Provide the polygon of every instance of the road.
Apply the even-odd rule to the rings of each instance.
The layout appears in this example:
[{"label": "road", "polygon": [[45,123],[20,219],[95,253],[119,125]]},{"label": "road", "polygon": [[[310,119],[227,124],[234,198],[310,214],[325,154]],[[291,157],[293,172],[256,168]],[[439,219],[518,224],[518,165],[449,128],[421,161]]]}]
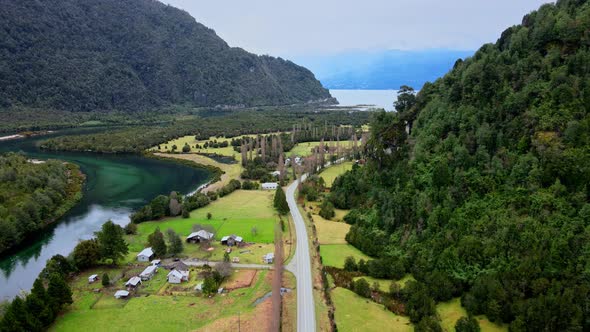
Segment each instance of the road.
[{"label": "road", "polygon": [[[295,199],[295,194],[299,181],[295,181],[287,188],[286,197],[295,226],[296,236],[297,237],[296,250],[294,258],[286,267],[295,274],[297,281],[297,330],[300,332],[312,332],[316,331],[315,314],[315,308],[313,294],[312,276],[310,255],[307,231],[304,220],[297,206]],[[305,180],[305,174],[302,179]]]},{"label": "road", "polygon": [[[273,264],[247,264],[235,263],[231,263],[231,266],[235,268],[250,269],[271,269],[273,268]],[[194,260],[183,260],[182,262],[188,266],[192,266],[201,267],[205,265],[206,264],[212,267],[221,262],[210,261]]]}]

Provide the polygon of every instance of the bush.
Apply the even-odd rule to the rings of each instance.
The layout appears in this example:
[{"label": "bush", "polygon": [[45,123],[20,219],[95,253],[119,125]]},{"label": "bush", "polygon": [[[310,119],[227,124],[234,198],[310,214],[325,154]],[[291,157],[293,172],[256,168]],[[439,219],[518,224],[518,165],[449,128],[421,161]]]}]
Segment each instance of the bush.
[{"label": "bush", "polygon": [[333,218],[335,215],[334,205],[330,202],[326,200],[321,204],[319,215],[325,219],[329,220]]},{"label": "bush", "polygon": [[369,283],[363,278],[361,278],[354,282],[354,292],[358,294],[358,295],[366,298],[370,298],[371,296],[371,289]]},{"label": "bush", "polygon": [[101,282],[104,287],[106,287],[110,286],[110,278],[108,274],[106,273],[104,273],[102,277],[102,281]]},{"label": "bush", "polygon": [[344,265],[344,270],[349,272],[353,272],[358,270],[358,266],[354,258],[355,257],[349,256],[347,257],[346,257]]},{"label": "bush", "polygon": [[481,330],[478,321],[472,316],[466,317],[464,316],[459,319],[456,323],[455,328],[456,332],[480,332]]}]

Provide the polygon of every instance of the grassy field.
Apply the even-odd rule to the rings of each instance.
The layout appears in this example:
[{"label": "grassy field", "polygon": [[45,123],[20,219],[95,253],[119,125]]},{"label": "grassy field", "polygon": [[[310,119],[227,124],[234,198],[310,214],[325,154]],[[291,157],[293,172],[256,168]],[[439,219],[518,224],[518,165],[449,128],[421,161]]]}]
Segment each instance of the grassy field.
[{"label": "grassy field", "polygon": [[332,291],[332,297],[335,307],[335,319],[339,331],[414,331],[408,317],[399,316],[387,310],[381,305],[360,297],[349,290],[342,288],[337,288]]},{"label": "grassy field", "polygon": [[371,258],[366,255],[351,245],[345,244],[334,244],[330,245],[320,245],[320,252],[322,260],[324,266],[333,266],[339,268],[343,268],[346,257],[350,256],[354,257],[357,261],[361,259],[367,260]]},{"label": "grassy field", "polygon": [[378,283],[381,291],[388,291],[390,286],[393,282],[397,283],[400,287],[400,288],[404,288],[406,283],[411,280],[415,280],[412,276],[408,274],[404,278],[395,281],[386,279],[377,279],[372,277],[366,276],[358,277],[354,278],[355,281],[361,278],[364,278],[371,286],[376,282]]},{"label": "grassy field", "polygon": [[[451,300],[452,301],[437,304],[437,311],[441,320],[441,325],[444,331],[448,331],[451,332],[455,330],[454,327],[458,319],[468,315],[465,309],[461,306],[459,297]],[[498,325],[491,322],[484,316],[476,316],[482,332],[504,332],[508,330],[506,325]]]},{"label": "grassy field", "polygon": [[316,227],[318,238],[318,240],[321,245],[332,244],[347,244],[345,237],[349,230],[351,226],[343,222],[330,221],[325,219],[318,215],[313,216],[314,223]]},{"label": "grassy field", "polygon": [[326,184],[327,187],[330,188],[336,178],[337,177],[343,174],[347,171],[352,169],[353,163],[354,162],[345,162],[343,163],[331,166],[326,169],[319,174],[324,180]]},{"label": "grassy field", "polygon": [[[221,296],[206,298],[195,295],[173,296],[164,296],[154,295],[153,291],[143,290],[147,294],[124,300],[116,300],[112,295],[116,287],[97,295],[93,292],[74,290],[75,301],[68,312],[58,318],[55,324],[51,326],[50,331],[107,331],[185,331],[198,329],[220,318],[234,316],[238,311],[242,313],[245,320],[255,308],[252,304],[255,300],[270,291],[270,284],[266,277],[269,271],[259,271],[251,287],[240,289]],[[90,303],[89,296],[101,297],[91,310],[86,304]]]}]

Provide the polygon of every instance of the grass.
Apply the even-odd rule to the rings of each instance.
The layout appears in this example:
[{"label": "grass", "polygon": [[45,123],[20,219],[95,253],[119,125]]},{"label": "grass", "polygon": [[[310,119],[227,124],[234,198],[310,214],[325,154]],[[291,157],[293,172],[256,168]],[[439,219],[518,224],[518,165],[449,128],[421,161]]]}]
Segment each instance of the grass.
[{"label": "grass", "polygon": [[332,244],[347,244],[345,237],[349,230],[351,226],[343,222],[330,221],[325,219],[318,215],[314,215],[313,218],[316,228],[318,236],[318,240],[321,245]]},{"label": "grass", "polygon": [[379,285],[380,290],[383,291],[388,292],[389,290],[390,285],[395,282],[396,283],[403,289],[408,281],[413,280],[415,280],[412,275],[408,274],[401,279],[396,281],[392,280],[384,279],[379,279],[367,276],[363,276],[354,278],[355,281],[359,279],[364,278],[372,287],[373,283],[377,282]]},{"label": "grass", "polygon": [[329,245],[320,245],[320,252],[322,260],[324,266],[331,266],[339,268],[343,268],[346,257],[350,256],[354,257],[357,261],[361,259],[367,260],[371,258],[366,255],[351,245],[343,244],[333,244]]},{"label": "grass", "polygon": [[360,297],[354,293],[346,289],[338,287],[332,291],[332,297],[335,307],[335,319],[339,331],[413,331],[413,328],[408,318],[397,315],[387,310],[381,305]]},{"label": "grass", "polygon": [[[183,237],[191,234],[193,225],[198,224],[212,226],[215,230],[215,236],[217,240],[226,235],[236,234],[243,237],[246,242],[267,243],[272,243],[274,239],[274,225],[279,220],[272,206],[273,193],[265,191],[253,191],[237,190],[231,194],[215,201],[203,208],[192,211],[188,219],[180,218],[171,218],[160,221],[152,221],[139,224],[137,235],[129,237],[130,251],[138,252],[143,249],[149,235],[159,226],[163,233],[170,227]],[[252,227],[257,227],[257,235],[252,234]],[[207,213],[212,213],[212,218],[207,220]]]},{"label": "grass", "polygon": [[352,169],[353,163],[351,162],[345,162],[343,163],[331,166],[327,168],[322,172],[321,171],[320,175],[324,180],[326,184],[326,187],[330,188],[336,178],[337,177],[343,174],[347,171]]},{"label": "grass", "polygon": [[74,290],[75,301],[68,312],[58,318],[55,324],[50,327],[49,331],[79,331],[83,329],[88,332],[95,331],[179,331],[196,330],[218,319],[235,315],[239,311],[246,316],[254,310],[252,303],[270,290],[270,285],[265,279],[267,271],[259,271],[251,287],[245,288],[220,296],[209,298],[194,295],[176,296],[159,296],[145,290],[149,294],[133,297],[128,300],[117,300],[112,295],[115,291],[115,287],[98,295],[100,299],[92,309],[87,306],[78,305],[89,295],[87,290]]},{"label": "grass", "polygon": [[[461,306],[459,297],[447,302],[440,303],[436,306],[438,314],[441,319],[441,325],[445,331],[454,331],[454,327],[458,319],[468,315],[465,309]],[[475,316],[480,325],[481,331],[486,332],[504,332],[508,330],[506,325],[498,325],[489,321],[485,316]]]}]

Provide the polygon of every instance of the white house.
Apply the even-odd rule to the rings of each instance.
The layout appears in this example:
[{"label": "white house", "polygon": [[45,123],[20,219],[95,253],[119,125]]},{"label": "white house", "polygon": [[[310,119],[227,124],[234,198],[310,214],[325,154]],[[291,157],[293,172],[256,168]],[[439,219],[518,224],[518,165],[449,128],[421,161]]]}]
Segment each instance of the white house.
[{"label": "white house", "polygon": [[263,256],[263,261],[268,264],[272,264],[274,259],[274,253],[269,253]]},{"label": "white house", "polygon": [[263,183],[261,184],[261,188],[264,190],[276,190],[278,187],[278,183],[270,182],[266,182],[268,183]]},{"label": "white house", "polygon": [[278,177],[276,178],[280,177],[281,173],[281,172],[277,170],[278,171],[274,171],[270,173],[273,177]]},{"label": "white house", "polygon": [[124,290],[119,290],[115,293],[114,297],[118,299],[127,298],[129,296],[129,292]]},{"label": "white house", "polygon": [[126,284],[125,285],[126,287],[131,288],[135,288],[142,283],[141,278],[135,276],[131,278],[130,278]]},{"label": "white house", "polygon": [[143,262],[149,262],[152,258],[154,255],[154,253],[151,247],[150,247],[143,249],[137,256],[137,260]]},{"label": "white house", "polygon": [[213,239],[214,238],[214,234],[204,230],[199,230],[198,232],[194,232],[187,236],[187,242],[196,243],[198,243],[202,241],[208,241]]},{"label": "white house", "polygon": [[178,284],[184,281],[188,281],[189,279],[189,271],[185,271],[173,270],[169,272],[167,276],[168,282],[174,284]]},{"label": "white house", "polygon": [[91,283],[92,283],[98,280],[98,275],[96,274],[94,274],[88,277],[88,282]]},{"label": "white house", "polygon": [[147,267],[146,268],[140,275],[140,278],[145,281],[145,280],[149,280],[154,276],[157,271],[157,266],[155,265],[151,265]]},{"label": "white house", "polygon": [[161,260],[159,259],[154,259],[156,260],[152,260],[151,263],[152,265],[157,266],[159,267],[161,264]]}]

